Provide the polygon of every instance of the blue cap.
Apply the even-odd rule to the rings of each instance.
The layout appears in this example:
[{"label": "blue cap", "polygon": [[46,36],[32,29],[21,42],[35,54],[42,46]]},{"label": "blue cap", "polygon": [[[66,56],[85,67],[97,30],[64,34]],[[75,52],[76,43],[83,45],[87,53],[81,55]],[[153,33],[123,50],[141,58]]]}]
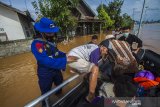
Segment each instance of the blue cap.
[{"label": "blue cap", "polygon": [[34,26],[36,30],[42,33],[54,33],[59,31],[59,29],[55,24],[55,22],[45,17],[44,17],[42,18],[41,18],[39,22],[36,22]]}]

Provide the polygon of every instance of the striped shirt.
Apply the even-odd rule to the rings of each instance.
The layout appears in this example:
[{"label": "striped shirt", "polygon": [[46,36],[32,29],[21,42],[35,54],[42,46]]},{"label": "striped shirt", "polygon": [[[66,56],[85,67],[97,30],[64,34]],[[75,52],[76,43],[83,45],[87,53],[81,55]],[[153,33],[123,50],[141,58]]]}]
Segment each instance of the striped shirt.
[{"label": "striped shirt", "polygon": [[87,61],[89,61],[90,56],[91,52],[98,48],[98,46],[94,44],[84,44],[86,45],[82,45],[74,48],[68,53],[68,56],[74,56],[79,58],[84,59]]}]

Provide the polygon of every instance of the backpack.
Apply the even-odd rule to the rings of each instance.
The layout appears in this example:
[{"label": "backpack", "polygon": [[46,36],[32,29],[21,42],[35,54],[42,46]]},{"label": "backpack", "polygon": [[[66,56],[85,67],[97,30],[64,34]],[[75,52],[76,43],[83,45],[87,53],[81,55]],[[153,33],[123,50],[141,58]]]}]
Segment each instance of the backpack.
[{"label": "backpack", "polygon": [[129,71],[125,73],[134,73],[138,72],[138,64],[129,47],[129,46],[125,41],[111,40],[110,42],[112,46],[113,51],[110,51],[109,53],[110,59],[111,57],[110,61],[112,58],[112,63],[113,61],[115,65],[119,65],[123,67],[125,69],[129,69]]},{"label": "backpack", "polygon": [[111,97],[115,97],[113,90],[114,83],[113,85],[113,83],[109,83],[105,82],[100,86],[99,92],[99,96],[103,96],[105,98]]}]

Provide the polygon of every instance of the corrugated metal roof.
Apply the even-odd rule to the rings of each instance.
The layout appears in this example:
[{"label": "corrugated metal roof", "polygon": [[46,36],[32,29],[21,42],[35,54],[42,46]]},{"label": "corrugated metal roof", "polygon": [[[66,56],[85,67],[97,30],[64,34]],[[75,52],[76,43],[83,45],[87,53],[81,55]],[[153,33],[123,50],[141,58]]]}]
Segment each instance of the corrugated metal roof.
[{"label": "corrugated metal roof", "polygon": [[0,1],[0,6],[3,6],[7,8],[12,11],[17,12],[17,13],[22,15],[26,17],[28,19],[32,21],[35,21],[24,11],[22,11],[11,6]]},{"label": "corrugated metal roof", "polygon": [[96,16],[95,12],[91,9],[91,7],[84,1],[86,0],[82,0],[84,3],[92,13]]},{"label": "corrugated metal roof", "polygon": [[13,7],[0,1],[0,5],[5,7],[11,10],[24,15],[27,16],[25,12],[24,11],[20,11],[20,10]]}]

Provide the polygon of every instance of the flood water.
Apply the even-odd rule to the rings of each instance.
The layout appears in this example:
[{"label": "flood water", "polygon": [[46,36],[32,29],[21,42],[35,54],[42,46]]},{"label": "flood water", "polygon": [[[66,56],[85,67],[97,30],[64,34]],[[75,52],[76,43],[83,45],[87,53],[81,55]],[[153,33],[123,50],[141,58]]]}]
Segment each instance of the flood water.
[{"label": "flood water", "polygon": [[139,38],[142,39],[144,47],[145,48],[150,49],[154,51],[159,54],[160,54],[160,23],[156,23],[154,24],[143,24],[141,29],[140,32]]},{"label": "flood water", "polygon": [[[26,53],[8,57],[0,59],[0,107],[21,107],[23,106],[32,100],[40,96],[40,90],[39,90],[37,74],[36,69],[36,61],[34,57],[31,52]],[[63,51],[66,52],[67,52],[71,49],[79,45],[85,44],[86,43],[90,41],[91,37],[92,36],[84,36],[82,37],[77,37],[67,44],[63,44],[63,43],[58,44],[58,48]],[[67,86],[67,87],[63,89],[64,93],[67,89],[68,90],[75,86],[79,80],[76,81],[68,85]],[[63,72],[64,78],[65,79],[69,78],[69,77],[74,75],[69,72],[68,67],[66,71],[67,72]],[[99,35],[99,41],[100,41],[104,39],[104,35]]]}]

